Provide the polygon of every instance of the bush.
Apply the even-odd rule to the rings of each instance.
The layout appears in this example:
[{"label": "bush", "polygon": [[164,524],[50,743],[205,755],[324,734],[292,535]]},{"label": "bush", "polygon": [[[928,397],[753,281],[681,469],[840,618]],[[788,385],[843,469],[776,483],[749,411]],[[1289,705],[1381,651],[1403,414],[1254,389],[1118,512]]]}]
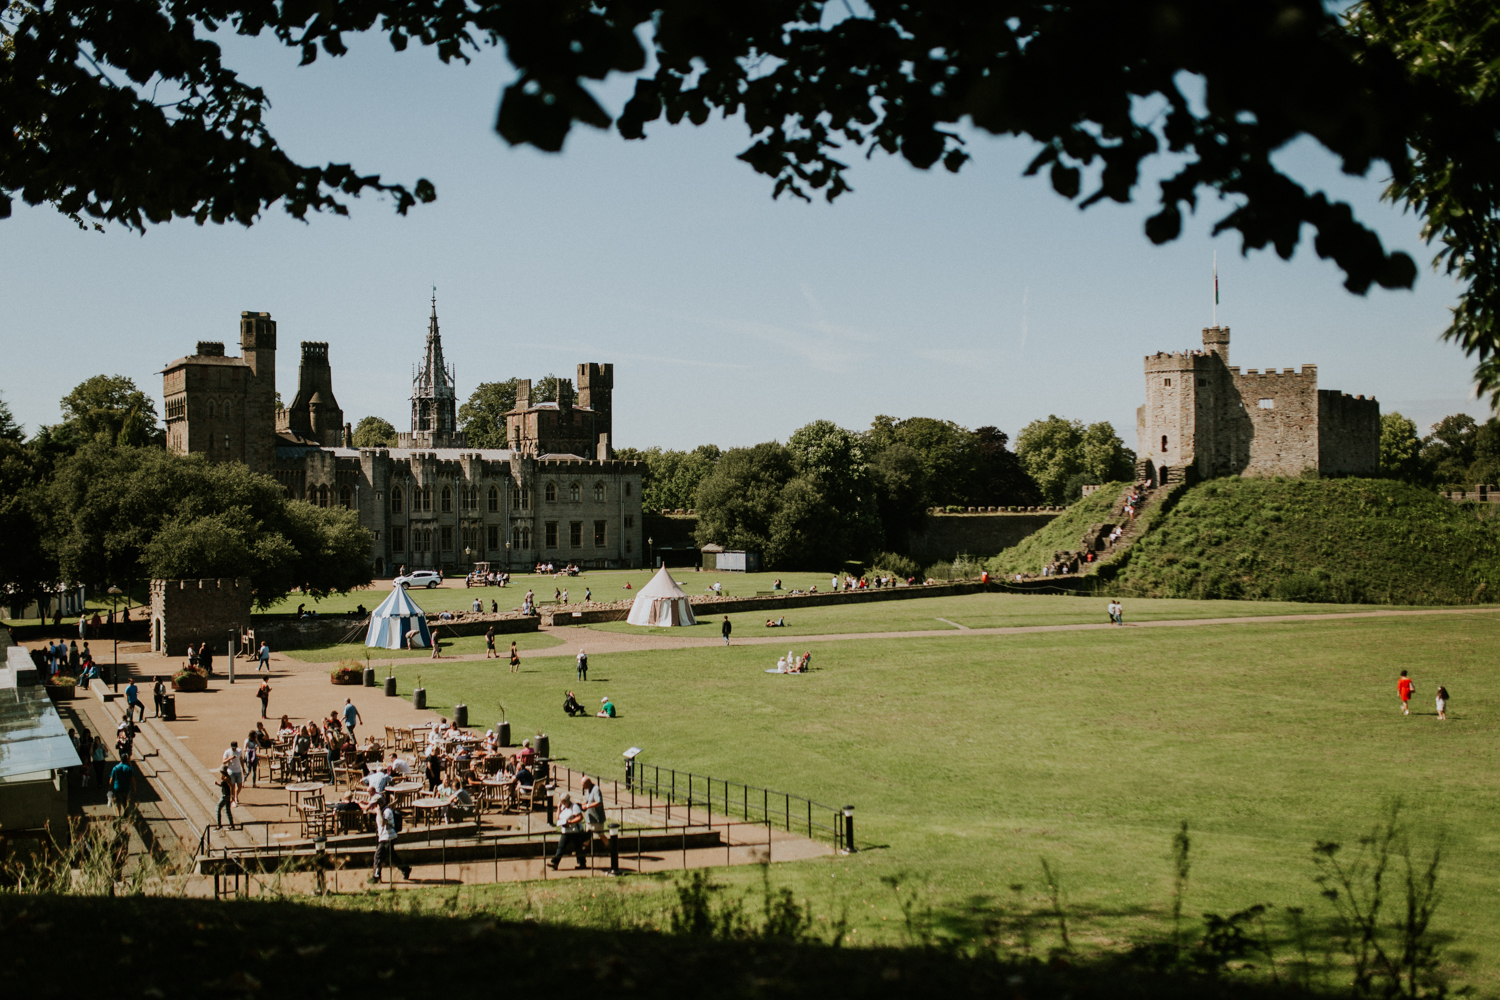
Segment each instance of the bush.
[{"label": "bush", "polygon": [[190,666],[182,669],[172,676],[171,682],[174,690],[189,692],[207,690],[208,674],[199,667]]},{"label": "bush", "polygon": [[906,556],[891,552],[885,552],[877,555],[873,560],[873,570],[876,575],[890,575],[904,580],[920,576],[921,568],[916,561]]}]

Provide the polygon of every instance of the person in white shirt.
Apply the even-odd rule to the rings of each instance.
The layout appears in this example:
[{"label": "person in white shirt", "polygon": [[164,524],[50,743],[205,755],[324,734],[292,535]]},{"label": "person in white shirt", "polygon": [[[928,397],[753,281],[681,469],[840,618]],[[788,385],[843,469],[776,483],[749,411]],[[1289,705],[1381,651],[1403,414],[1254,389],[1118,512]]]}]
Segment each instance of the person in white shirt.
[{"label": "person in white shirt", "polygon": [[563,856],[569,853],[575,854],[579,870],[587,868],[586,847],[588,838],[584,832],[583,811],[581,807],[574,803],[570,794],[564,794],[556,819],[556,824],[561,832],[555,854],[549,861],[549,866],[556,871]]},{"label": "person in white shirt", "polygon": [[243,773],[244,769],[242,752],[238,748],[237,741],[232,741],[230,747],[224,751],[222,758],[222,766],[226,770],[233,787],[230,791],[230,802],[238,805],[238,798],[243,782]]},{"label": "person in white shirt", "polygon": [[396,853],[395,847],[398,836],[397,823],[395,812],[386,796],[372,798],[370,808],[376,817],[377,833],[377,847],[374,860],[374,870],[370,881],[381,882],[383,864],[388,864],[391,868],[400,870],[403,878],[410,880],[411,870],[410,866],[402,864]]}]

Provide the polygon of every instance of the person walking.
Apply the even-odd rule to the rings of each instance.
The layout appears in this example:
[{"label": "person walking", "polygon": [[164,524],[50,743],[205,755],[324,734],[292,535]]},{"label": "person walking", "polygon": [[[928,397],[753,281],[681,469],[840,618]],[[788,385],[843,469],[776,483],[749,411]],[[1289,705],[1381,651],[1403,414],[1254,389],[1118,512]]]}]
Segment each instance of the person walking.
[{"label": "person walking", "polygon": [[730,645],[730,638],[732,627],[729,617],[725,614],[721,626],[721,633],[726,647]]},{"label": "person walking", "polygon": [[237,741],[232,741],[229,748],[225,750],[222,756],[221,765],[231,781],[233,787],[227,792],[232,802],[238,803],[239,790],[243,784],[243,773],[244,765],[242,752],[239,750]]},{"label": "person walking", "polygon": [[153,695],[155,710],[155,717],[159,718],[163,715],[166,703],[166,691],[165,680],[162,675],[157,675],[153,687]]},{"label": "person walking", "polygon": [[270,669],[269,663],[270,653],[267,642],[263,641],[260,646],[258,653],[258,661],[257,672],[264,670],[269,673]]},{"label": "person walking", "polygon": [[268,707],[269,697],[272,690],[268,678],[263,678],[260,683],[255,696],[260,700],[262,707],[262,719],[268,719]]},{"label": "person walking", "polygon": [[249,776],[253,787],[258,786],[258,768],[259,750],[256,743],[253,739],[248,739],[246,746],[243,751],[244,764],[246,772]]},{"label": "person walking", "polygon": [[134,712],[137,707],[140,711],[140,720],[143,721],[146,715],[145,705],[139,700],[139,688],[132,678],[126,689],[127,705],[126,719],[132,722],[137,721],[134,717]]},{"label": "person walking", "polygon": [[586,652],[581,648],[576,658],[577,668],[577,679],[581,682],[587,682],[588,666],[588,658]]},{"label": "person walking", "polygon": [[1409,702],[1415,690],[1414,685],[1408,675],[1408,671],[1402,669],[1398,683],[1398,693],[1401,703],[1401,710],[1403,715],[1409,715]]},{"label": "person walking", "polygon": [[510,672],[515,673],[519,672],[520,661],[518,656],[517,643],[513,640],[510,646]]},{"label": "person walking", "polygon": [[574,802],[570,794],[563,794],[556,820],[556,825],[561,831],[555,853],[549,861],[549,867],[553,870],[557,870],[561,860],[568,853],[575,854],[578,869],[587,869],[586,848],[586,838],[584,834],[584,810]]},{"label": "person walking", "polygon": [[356,724],[362,724],[363,720],[356,706],[353,705],[351,699],[346,698],[346,703],[342,711],[346,730],[351,741],[357,742],[355,735]]},{"label": "person walking", "polygon": [[1449,699],[1449,694],[1445,686],[1439,685],[1436,692],[1436,708],[1438,720],[1447,721],[1446,709]]},{"label": "person walking", "polygon": [[400,870],[403,878],[410,880],[411,870],[410,866],[402,864],[396,853],[396,843],[400,829],[399,815],[394,809],[388,796],[381,794],[372,799],[372,810],[376,816],[377,836],[377,847],[371,881],[379,883],[382,879],[382,871],[384,866]]},{"label": "person walking", "polygon": [[123,816],[130,807],[135,791],[135,771],[130,762],[129,752],[122,754],[120,760],[110,771],[108,791],[109,797],[119,816]]},{"label": "person walking", "polygon": [[95,737],[92,742],[91,759],[95,785],[102,787],[106,786],[107,774],[107,754],[103,737]]},{"label": "person walking", "polygon": [[216,813],[216,823],[219,828],[223,827],[223,819],[227,812],[232,830],[235,826],[231,808],[234,797],[235,783],[227,767],[222,767],[216,783],[220,791],[220,797]]},{"label": "person walking", "polygon": [[495,647],[495,631],[493,626],[490,626],[485,633],[486,649],[486,659],[493,657],[498,658]]}]

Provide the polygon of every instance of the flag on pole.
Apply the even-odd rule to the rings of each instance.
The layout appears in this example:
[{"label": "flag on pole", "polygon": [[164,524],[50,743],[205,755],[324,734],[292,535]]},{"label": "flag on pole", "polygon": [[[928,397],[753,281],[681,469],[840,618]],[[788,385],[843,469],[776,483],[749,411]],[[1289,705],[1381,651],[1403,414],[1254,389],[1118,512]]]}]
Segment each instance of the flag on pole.
[{"label": "flag on pole", "polygon": [[1215,251],[1214,260],[1214,287],[1215,305],[1219,305],[1219,283],[1217,273],[1216,253]]}]

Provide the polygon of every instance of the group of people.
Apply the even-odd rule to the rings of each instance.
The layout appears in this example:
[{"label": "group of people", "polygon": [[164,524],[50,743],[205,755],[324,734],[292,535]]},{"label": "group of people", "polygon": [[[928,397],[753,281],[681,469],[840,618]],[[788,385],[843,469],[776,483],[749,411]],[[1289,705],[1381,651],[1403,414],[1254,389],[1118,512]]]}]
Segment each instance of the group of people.
[{"label": "group of people", "polygon": [[[1407,670],[1401,670],[1397,685],[1402,714],[1410,715],[1409,703],[1416,690]],[[1447,710],[1450,699],[1449,691],[1441,684],[1436,687],[1435,696],[1436,717],[1441,721],[1447,721]]]},{"label": "group of people", "polygon": [[[565,699],[563,703],[563,711],[570,717],[586,716],[590,713],[577,699],[574,692],[570,690],[565,692]],[[593,714],[600,718],[617,718],[617,711],[612,701],[607,695],[601,698],[601,709]]]},{"label": "group of people", "polygon": [[1111,623],[1117,625],[1123,625],[1123,606],[1118,599],[1112,599],[1107,606],[1107,612]]},{"label": "group of people", "polygon": [[77,678],[87,688],[87,678],[97,677],[98,673],[87,641],[83,641],[81,650],[78,641],[71,640],[66,644],[60,640],[46,643],[41,649],[33,649],[31,654],[36,667],[49,678],[64,674]]},{"label": "group of people", "polygon": [[779,658],[775,669],[767,669],[767,673],[788,674],[801,674],[809,671],[812,653],[808,651],[798,657],[793,650],[789,650],[787,654]]},{"label": "group of people", "polygon": [[534,572],[538,575],[569,576],[579,576],[580,568],[575,564],[569,564],[559,570],[551,561],[537,562]]},{"label": "group of people", "polygon": [[465,582],[466,588],[475,587],[507,587],[511,578],[510,572],[499,572],[490,570],[482,573],[475,571],[466,575]]}]

